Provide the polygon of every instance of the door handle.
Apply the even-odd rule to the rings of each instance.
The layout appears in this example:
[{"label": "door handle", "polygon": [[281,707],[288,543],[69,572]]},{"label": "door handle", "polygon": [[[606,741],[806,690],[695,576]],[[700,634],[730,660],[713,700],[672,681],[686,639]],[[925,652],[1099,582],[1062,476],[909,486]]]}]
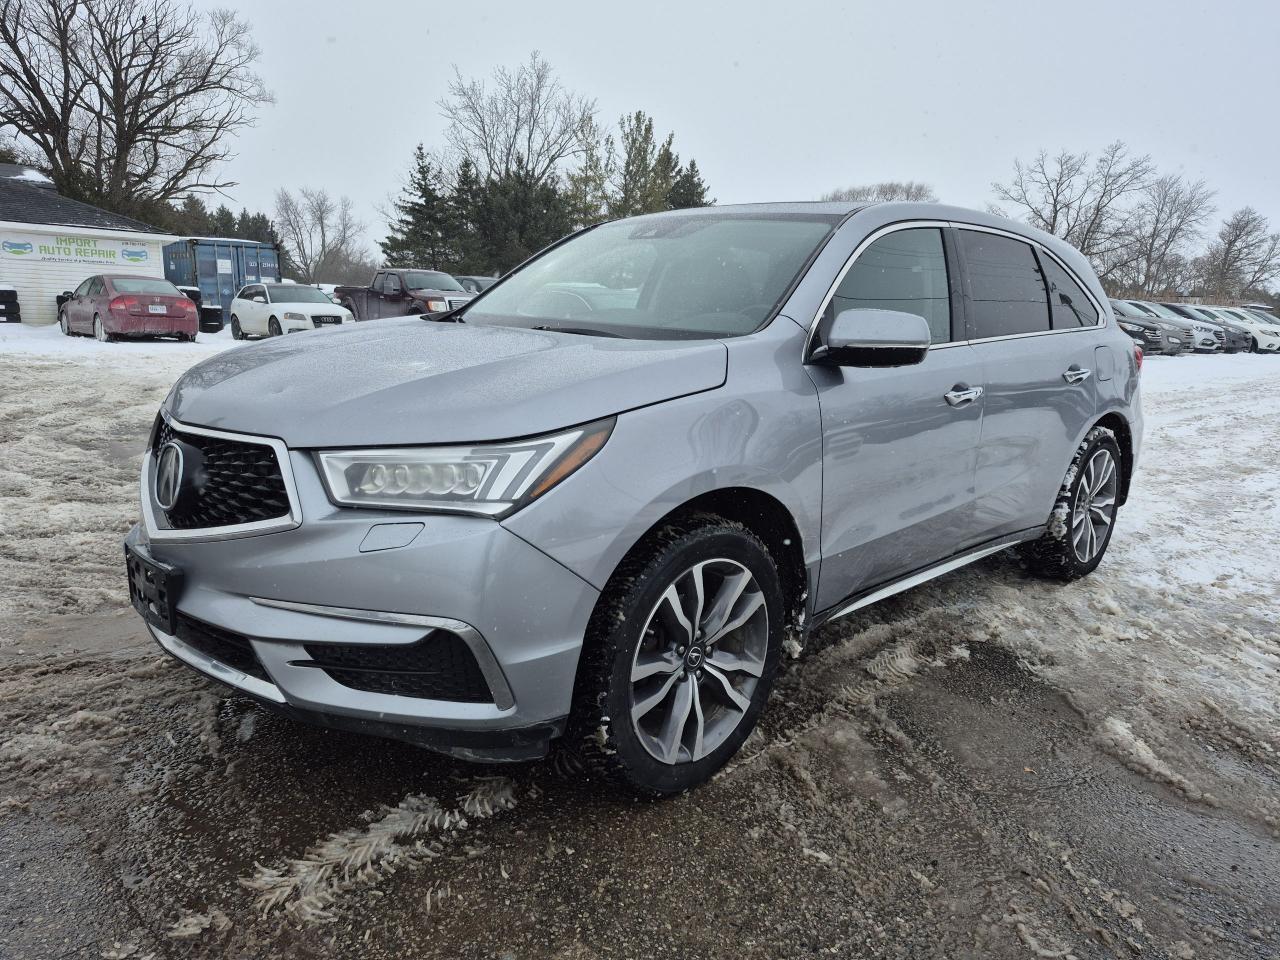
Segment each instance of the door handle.
[{"label": "door handle", "polygon": [[982,387],[969,387],[965,384],[958,384],[944,395],[945,400],[953,407],[958,407],[966,405],[980,398],[984,391]]},{"label": "door handle", "polygon": [[1082,368],[1074,364],[1063,373],[1063,378],[1067,383],[1074,384],[1082,383],[1090,377],[1092,371],[1087,368]]}]

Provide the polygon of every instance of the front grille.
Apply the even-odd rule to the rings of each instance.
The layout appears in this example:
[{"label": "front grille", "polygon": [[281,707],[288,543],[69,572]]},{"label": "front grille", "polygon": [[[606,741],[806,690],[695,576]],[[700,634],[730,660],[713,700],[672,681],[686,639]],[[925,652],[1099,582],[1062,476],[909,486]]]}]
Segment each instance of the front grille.
[{"label": "front grille", "polygon": [[1223,344],[1226,340],[1226,336],[1224,331],[1220,330],[1216,330],[1213,335],[1219,344]]},{"label": "front grille", "polygon": [[318,316],[313,316],[312,319],[315,324],[341,324],[341,316],[320,315]]},{"label": "front grille", "polygon": [[469,302],[471,297],[461,298],[448,297],[446,300],[449,310],[457,309],[459,307]]},{"label": "front grille", "polygon": [[272,682],[254,651],[247,637],[212,625],[179,613],[176,636],[184,643],[214,660],[244,674],[266,682]]},{"label": "front grille", "polygon": [[363,691],[409,697],[471,703],[493,703],[493,696],[473,654],[463,638],[447,630],[435,630],[422,640],[412,645],[391,646],[308,644],[304,648],[312,660],[295,662],[321,669],[334,681],[347,687]]},{"label": "front grille", "polygon": [[179,440],[188,447],[197,449],[202,459],[201,469],[195,471],[196,489],[179,499],[173,509],[163,512],[171,528],[182,530],[236,525],[284,517],[290,513],[289,498],[274,449],[264,443],[232,440],[175,430],[162,416],[158,422],[152,450],[153,468],[164,445],[172,440]]}]

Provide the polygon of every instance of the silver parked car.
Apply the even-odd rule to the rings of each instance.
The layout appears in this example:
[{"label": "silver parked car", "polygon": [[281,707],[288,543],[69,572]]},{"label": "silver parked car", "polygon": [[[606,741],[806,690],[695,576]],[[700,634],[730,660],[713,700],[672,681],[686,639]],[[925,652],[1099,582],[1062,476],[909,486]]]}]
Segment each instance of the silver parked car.
[{"label": "silver parked car", "polygon": [[797,651],[813,628],[970,562],[1016,545],[1032,572],[1066,580],[1092,572],[1105,553],[1140,450],[1139,352],[1118,325],[1085,258],[1054,237],[992,215],[933,204],[804,203],[707,208],[634,217],[582,231],[547,249],[452,314],[315,337],[281,338],[225,352],[194,367],[174,387],[158,415],[142,474],[142,521],[125,540],[132,598],[159,644],[176,658],[276,709],[321,724],[390,735],[480,761],[537,758],[561,735],[610,777],[651,796],[679,791],[705,780],[740,748],[765,703],[783,650]]}]

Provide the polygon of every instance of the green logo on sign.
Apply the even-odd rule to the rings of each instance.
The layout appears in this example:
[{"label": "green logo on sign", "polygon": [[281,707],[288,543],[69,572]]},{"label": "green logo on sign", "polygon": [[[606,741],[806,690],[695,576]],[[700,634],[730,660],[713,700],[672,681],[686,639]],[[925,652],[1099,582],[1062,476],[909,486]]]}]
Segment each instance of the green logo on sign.
[{"label": "green logo on sign", "polygon": [[29,242],[18,242],[4,241],[2,245],[5,253],[21,256],[34,252],[33,244]]}]

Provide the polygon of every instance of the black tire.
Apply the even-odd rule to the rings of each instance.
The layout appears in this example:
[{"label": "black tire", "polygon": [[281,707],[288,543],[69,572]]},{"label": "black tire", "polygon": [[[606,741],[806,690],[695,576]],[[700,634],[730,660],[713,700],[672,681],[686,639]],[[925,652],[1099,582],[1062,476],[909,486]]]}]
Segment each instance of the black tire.
[{"label": "black tire", "polygon": [[[714,516],[696,515],[664,527],[641,543],[614,573],[601,596],[590,622],[578,675],[567,740],[589,769],[627,790],[652,798],[675,794],[705,782],[734,755],[751,732],[769,695],[781,652],[787,608],[775,562],[765,545],[745,527]],[[650,622],[665,633],[659,609],[669,588],[675,588],[701,563],[707,598],[731,595],[730,578],[750,573],[737,605],[730,605],[724,619],[734,621],[735,611],[756,610],[741,627],[726,632],[720,643],[698,631],[698,640],[679,656],[667,649],[677,667],[650,680],[634,680],[639,655],[654,659],[663,652]],[[678,699],[686,683],[697,706],[678,724],[676,761],[663,761],[644,744],[657,741],[642,729],[650,714],[633,721],[632,707],[639,684],[663,685],[663,677],[675,677],[671,696]],[[733,669],[721,673],[724,656],[752,660],[759,677]],[[719,685],[732,672],[738,708]],[[716,613],[709,601],[700,625],[709,625]],[[651,652],[642,653],[641,646],[655,643]],[[694,645],[701,651],[693,662]],[[695,747],[707,751],[698,758]],[[698,739],[705,730],[708,743]]]},{"label": "black tire", "polygon": [[1257,338],[1251,338],[1249,352],[1253,353],[1257,353],[1261,352]]},{"label": "black tire", "polygon": [[282,336],[282,330],[276,318],[273,317],[269,319],[268,331],[268,335],[272,337]]},{"label": "black tire", "polygon": [[64,311],[60,310],[59,313],[59,323],[62,333],[66,336],[71,336],[72,332],[70,328],[68,319]]},{"label": "black tire", "polygon": [[231,333],[234,340],[242,340],[246,339],[237,316],[233,314],[231,318]]},{"label": "black tire", "polygon": [[105,326],[101,320],[100,315],[95,314],[93,320],[93,337],[100,342],[112,342],[116,339],[115,335],[110,333],[105,330]]},{"label": "black tire", "polygon": [[[1028,569],[1034,574],[1049,579],[1072,581],[1093,572],[1104,557],[1113,533],[1118,512],[1118,500],[1123,483],[1123,460],[1114,433],[1105,427],[1094,427],[1081,442],[1061,487],[1045,533],[1037,540],[1020,546],[1019,551]],[[1114,471],[1109,521],[1101,531],[1099,513],[1092,505],[1107,498],[1083,489],[1099,452],[1109,455]],[[1092,528],[1094,540],[1090,542],[1088,532],[1079,525],[1077,507],[1085,506],[1083,523]],[[1082,557],[1077,532],[1091,545]]]}]

